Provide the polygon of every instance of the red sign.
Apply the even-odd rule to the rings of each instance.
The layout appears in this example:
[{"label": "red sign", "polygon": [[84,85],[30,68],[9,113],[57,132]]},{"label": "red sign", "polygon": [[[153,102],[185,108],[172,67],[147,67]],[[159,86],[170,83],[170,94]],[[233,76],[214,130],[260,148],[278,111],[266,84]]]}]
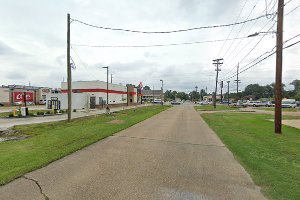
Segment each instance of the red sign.
[{"label": "red sign", "polygon": [[[14,102],[22,102],[23,100],[23,98],[24,92],[13,92],[13,96]],[[26,92],[26,101],[29,102],[33,102],[33,93],[31,92]]]}]

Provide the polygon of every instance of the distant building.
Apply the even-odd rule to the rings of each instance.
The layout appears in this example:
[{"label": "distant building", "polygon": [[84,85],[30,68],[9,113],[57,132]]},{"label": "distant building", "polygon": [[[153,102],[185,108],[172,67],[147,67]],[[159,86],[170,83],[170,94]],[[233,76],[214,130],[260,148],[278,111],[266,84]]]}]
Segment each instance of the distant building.
[{"label": "distant building", "polygon": [[45,87],[28,86],[20,85],[4,85],[0,86],[0,103],[11,106],[14,105],[18,105],[23,104],[25,100],[24,95],[26,95],[26,103],[29,104],[45,104],[46,102],[46,95],[51,92],[51,88]]},{"label": "distant building", "polygon": [[145,102],[151,102],[155,99],[162,99],[160,100],[164,101],[164,95],[162,90],[143,90],[141,91],[142,95],[142,101]]},{"label": "distant building", "polygon": [[[108,94],[108,101],[109,107],[123,106],[127,106],[136,104],[140,102],[139,97],[140,95],[137,94],[137,90],[134,86],[130,84],[126,86],[108,83],[108,91],[107,88],[107,83],[102,81],[73,81],[72,84],[72,109],[100,109],[104,108],[107,103],[107,92]],[[51,93],[47,94],[47,108],[52,109],[68,109],[68,96],[67,91],[68,87],[66,82],[61,82],[61,92]]]},{"label": "distant building", "polygon": [[[203,101],[210,102],[214,101],[213,100],[213,96],[211,95],[206,95],[208,96],[203,96]],[[217,101],[220,100],[221,100],[221,95],[217,95],[216,97]]]}]

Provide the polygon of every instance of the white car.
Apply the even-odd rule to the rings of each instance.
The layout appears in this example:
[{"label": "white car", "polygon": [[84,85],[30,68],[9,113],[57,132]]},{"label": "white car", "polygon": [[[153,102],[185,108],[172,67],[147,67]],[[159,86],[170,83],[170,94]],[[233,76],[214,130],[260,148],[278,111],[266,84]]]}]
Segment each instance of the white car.
[{"label": "white car", "polygon": [[154,99],[153,103],[156,104],[161,104],[162,103],[161,99]]},{"label": "white car", "polygon": [[261,101],[249,101],[245,104],[247,104],[247,106],[251,106],[255,107],[262,106],[262,105]]},{"label": "white car", "polygon": [[208,105],[208,102],[206,101],[201,101],[199,102],[198,103],[198,104],[203,105]]},{"label": "white car", "polygon": [[282,108],[296,108],[297,106],[295,99],[286,99],[282,100]]}]

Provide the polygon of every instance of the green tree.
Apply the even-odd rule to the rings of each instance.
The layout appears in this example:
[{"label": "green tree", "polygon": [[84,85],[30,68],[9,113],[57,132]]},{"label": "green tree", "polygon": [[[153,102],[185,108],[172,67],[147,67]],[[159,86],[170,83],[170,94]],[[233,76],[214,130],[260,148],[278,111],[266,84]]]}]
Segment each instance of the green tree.
[{"label": "green tree", "polygon": [[143,89],[146,90],[151,90],[149,86],[144,86]]},{"label": "green tree", "polygon": [[289,84],[292,85],[294,86],[294,92],[297,93],[300,89],[300,80],[296,79],[297,80],[294,80]]}]

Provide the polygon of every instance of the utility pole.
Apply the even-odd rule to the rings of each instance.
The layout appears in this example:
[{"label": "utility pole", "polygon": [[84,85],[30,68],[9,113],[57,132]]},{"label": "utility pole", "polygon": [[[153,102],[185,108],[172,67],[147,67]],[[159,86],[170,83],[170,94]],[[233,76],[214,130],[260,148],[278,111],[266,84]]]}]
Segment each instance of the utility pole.
[{"label": "utility pole", "polygon": [[222,70],[218,68],[223,64],[223,58],[220,59],[217,59],[213,60],[213,63],[216,67],[215,71],[217,72],[216,77],[215,91],[213,101],[213,105],[215,109],[216,107],[216,103],[217,93],[218,77],[219,71],[220,71]]},{"label": "utility pole", "polygon": [[196,93],[195,94],[195,101],[197,101],[197,92],[198,86],[195,86]]},{"label": "utility pole", "polygon": [[112,85],[113,76],[112,72],[111,75],[111,83]]},{"label": "utility pole", "polygon": [[223,83],[223,81],[220,82],[221,94],[221,100],[219,101],[223,102],[223,95],[222,97],[223,93],[222,95]]},{"label": "utility pole", "polygon": [[284,0],[278,0],[277,25],[277,30],[276,59],[276,70],[275,91],[275,133],[280,134],[282,133],[282,110],[281,106],[282,96],[282,59],[283,39],[283,22],[284,4]]},{"label": "utility pole", "polygon": [[227,81],[228,86],[227,97],[227,101],[229,107],[229,87],[230,81]]},{"label": "utility pole", "polygon": [[108,87],[109,81],[108,83],[109,79],[109,67],[107,66],[105,67],[101,67],[104,68],[107,70],[107,96],[106,101],[107,107],[106,105],[106,110],[109,111],[109,104],[108,91]]},{"label": "utility pole", "polygon": [[163,105],[164,95],[163,88],[164,86],[162,78],[160,81],[162,82],[162,86],[161,91],[162,89],[161,101],[162,106]]},{"label": "utility pole", "polygon": [[154,102],[154,85],[153,88],[153,93],[152,91],[153,95],[153,104]]},{"label": "utility pole", "polygon": [[72,79],[71,74],[70,55],[70,23],[70,14],[67,14],[67,83],[68,101],[68,119],[69,123],[71,121],[72,103],[72,87],[71,83]]},{"label": "utility pole", "polygon": [[236,82],[237,86],[237,87],[236,90],[237,88],[236,92],[237,98],[238,98],[239,87],[239,83],[241,83],[241,81],[239,79],[239,64],[238,62],[237,69],[237,79],[233,81]]}]

